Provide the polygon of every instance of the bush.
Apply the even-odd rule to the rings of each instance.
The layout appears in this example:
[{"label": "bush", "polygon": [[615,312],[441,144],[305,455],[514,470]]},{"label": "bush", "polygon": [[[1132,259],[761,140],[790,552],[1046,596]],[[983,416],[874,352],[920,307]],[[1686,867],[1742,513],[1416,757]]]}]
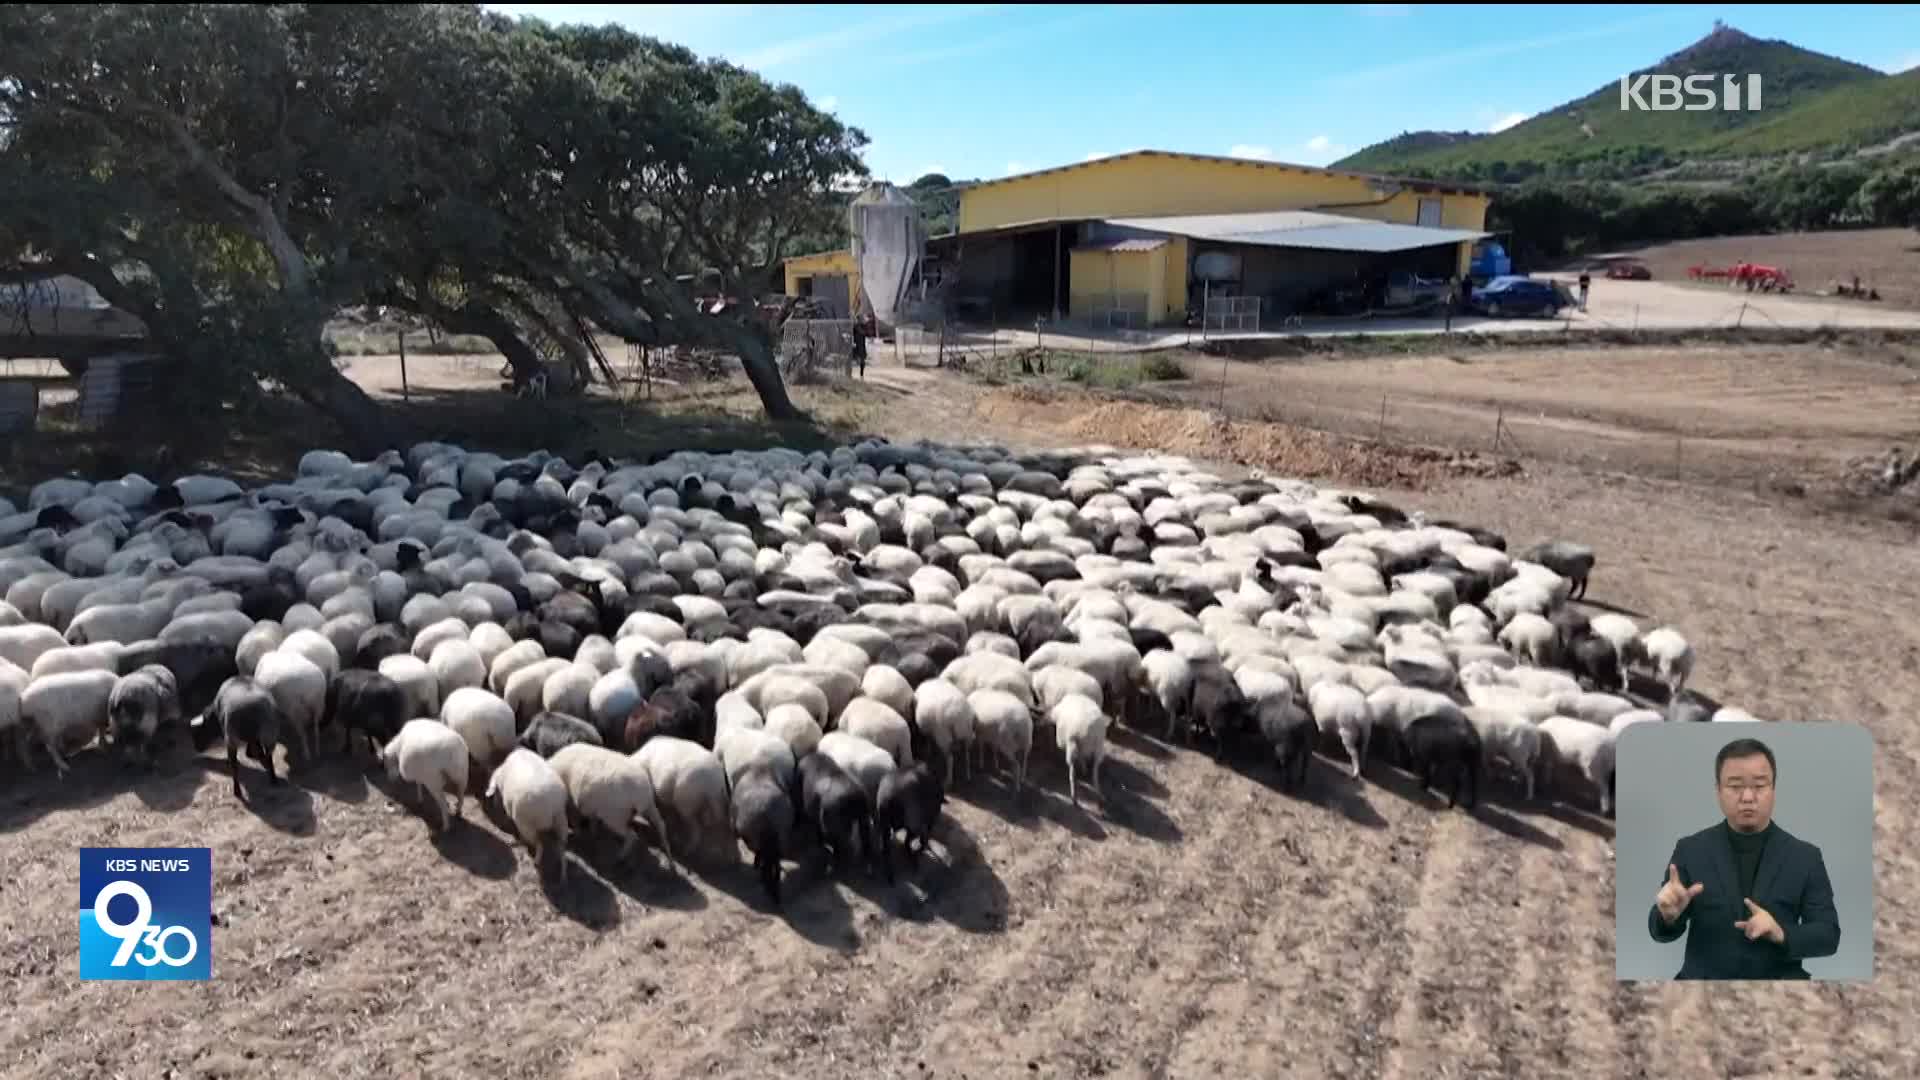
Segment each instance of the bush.
[{"label": "bush", "polygon": [[1188,377],[1184,367],[1176,356],[1162,353],[1148,356],[1142,361],[1141,374],[1146,380],[1161,381],[1182,380]]}]

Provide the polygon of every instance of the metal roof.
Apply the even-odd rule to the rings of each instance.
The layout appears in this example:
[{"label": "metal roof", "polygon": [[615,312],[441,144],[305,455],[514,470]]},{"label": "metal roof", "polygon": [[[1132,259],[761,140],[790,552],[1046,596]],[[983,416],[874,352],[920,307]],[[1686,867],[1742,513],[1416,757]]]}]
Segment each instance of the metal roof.
[{"label": "metal roof", "polygon": [[1456,243],[1483,238],[1493,234],[1474,230],[1434,228],[1335,215],[1312,211],[1279,211],[1248,213],[1105,219],[1112,226],[1224,243],[1263,246],[1383,253]]},{"label": "metal roof", "polygon": [[1079,252],[1107,252],[1112,253],[1147,252],[1159,249],[1167,245],[1169,241],[1164,237],[1130,238],[1079,246],[1072,250]]},{"label": "metal roof", "polygon": [[1058,166],[1054,166],[1003,177],[967,182],[964,191],[1004,184],[1037,176],[1097,167],[1116,161],[1140,157],[1152,157],[1212,162],[1308,174],[1342,176],[1429,192],[1456,192],[1491,196],[1498,188],[1487,185],[1441,179],[1431,180],[1263,160],[1150,149],[1140,149]]}]

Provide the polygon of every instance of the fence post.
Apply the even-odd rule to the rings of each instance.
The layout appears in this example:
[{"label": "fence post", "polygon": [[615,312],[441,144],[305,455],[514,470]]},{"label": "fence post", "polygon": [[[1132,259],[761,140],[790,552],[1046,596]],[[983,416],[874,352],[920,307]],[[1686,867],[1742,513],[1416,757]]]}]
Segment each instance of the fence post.
[{"label": "fence post", "polygon": [[1504,425],[1504,405],[1499,406],[1496,418],[1496,428],[1493,441],[1492,450],[1498,452],[1501,442]]},{"label": "fence post", "polygon": [[1740,328],[1743,322],[1745,312],[1748,306],[1748,302],[1743,302],[1739,313],[1736,319],[1736,328]]},{"label": "fence post", "polygon": [[1387,403],[1387,396],[1383,392],[1381,401],[1378,427],[1376,437],[1377,442],[1384,443],[1384,427],[1386,415]]},{"label": "fence post", "polygon": [[410,403],[410,393],[406,359],[405,338],[405,330],[400,330],[397,334],[398,355],[403,394],[403,403]]}]

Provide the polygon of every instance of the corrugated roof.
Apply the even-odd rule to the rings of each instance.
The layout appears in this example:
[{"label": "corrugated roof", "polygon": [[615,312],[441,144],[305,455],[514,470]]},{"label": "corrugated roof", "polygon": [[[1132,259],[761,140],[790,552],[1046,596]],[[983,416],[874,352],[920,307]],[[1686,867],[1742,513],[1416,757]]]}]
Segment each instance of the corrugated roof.
[{"label": "corrugated roof", "polygon": [[1137,252],[1148,252],[1164,247],[1169,241],[1163,237],[1155,238],[1126,238],[1100,243],[1078,246],[1072,250],[1079,252],[1103,252],[1114,253]]},{"label": "corrugated roof", "polygon": [[966,186],[969,190],[1013,182],[1037,176],[1096,167],[1116,161],[1145,156],[1221,163],[1310,174],[1342,176],[1401,186],[1420,191],[1450,191],[1491,196],[1496,189],[1487,185],[1445,180],[1429,180],[1297,164],[1215,155],[1147,149],[1142,149],[1002,177],[971,182]]},{"label": "corrugated roof", "polygon": [[1107,225],[1225,243],[1265,246],[1387,253],[1472,240],[1492,235],[1482,231],[1426,227],[1342,216],[1312,211],[1277,211],[1273,212],[1106,219]]}]

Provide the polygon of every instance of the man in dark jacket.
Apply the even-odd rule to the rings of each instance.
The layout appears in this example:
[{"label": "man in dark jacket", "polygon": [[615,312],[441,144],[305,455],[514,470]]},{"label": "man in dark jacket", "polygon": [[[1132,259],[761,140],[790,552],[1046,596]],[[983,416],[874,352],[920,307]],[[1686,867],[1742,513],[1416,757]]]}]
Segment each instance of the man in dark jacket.
[{"label": "man in dark jacket", "polygon": [[1728,743],[1715,757],[1716,787],[1725,821],[1678,840],[1648,918],[1649,935],[1663,944],[1686,936],[1685,955],[1676,979],[1747,980],[1811,978],[1800,961],[1836,954],[1841,934],[1830,881],[1819,848],[1788,833],[1772,821],[1776,767],[1772,751],[1757,739],[1743,738]]}]

